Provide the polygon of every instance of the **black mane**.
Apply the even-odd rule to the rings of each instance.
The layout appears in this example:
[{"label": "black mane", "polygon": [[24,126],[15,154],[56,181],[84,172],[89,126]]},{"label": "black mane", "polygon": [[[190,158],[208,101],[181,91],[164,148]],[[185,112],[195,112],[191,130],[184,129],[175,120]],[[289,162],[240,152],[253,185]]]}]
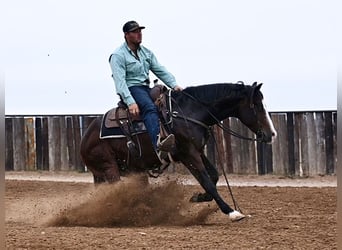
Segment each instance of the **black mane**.
[{"label": "black mane", "polygon": [[243,97],[248,96],[251,86],[246,85],[242,84],[224,83],[217,83],[215,84],[209,84],[190,87],[185,88],[183,91],[187,93],[203,103],[204,104],[211,104],[214,102],[218,102],[223,99],[231,99],[233,100],[240,99]]}]

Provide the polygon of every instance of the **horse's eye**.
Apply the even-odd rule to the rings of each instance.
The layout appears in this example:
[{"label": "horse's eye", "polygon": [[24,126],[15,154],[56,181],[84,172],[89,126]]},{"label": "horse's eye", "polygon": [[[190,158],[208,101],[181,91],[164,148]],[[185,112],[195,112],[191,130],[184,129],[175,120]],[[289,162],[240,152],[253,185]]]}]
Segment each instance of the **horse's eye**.
[{"label": "horse's eye", "polygon": [[262,104],[256,104],[255,106],[257,111],[261,112],[264,111],[264,108]]}]

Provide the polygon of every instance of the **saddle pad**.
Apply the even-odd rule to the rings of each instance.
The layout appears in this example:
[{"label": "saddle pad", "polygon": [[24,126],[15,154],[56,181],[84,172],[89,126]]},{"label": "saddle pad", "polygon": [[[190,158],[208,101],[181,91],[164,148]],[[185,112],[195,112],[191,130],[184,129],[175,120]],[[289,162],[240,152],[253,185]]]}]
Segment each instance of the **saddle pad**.
[{"label": "saddle pad", "polygon": [[[103,115],[101,124],[100,135],[100,139],[113,138],[122,138],[126,137],[124,133],[121,129],[118,122],[115,117],[116,108],[110,110],[105,114]],[[132,131],[135,131],[131,134],[134,135],[147,132],[144,122],[141,120],[134,120],[132,123]],[[127,111],[125,110],[120,108],[119,111],[119,119],[127,119]]]}]

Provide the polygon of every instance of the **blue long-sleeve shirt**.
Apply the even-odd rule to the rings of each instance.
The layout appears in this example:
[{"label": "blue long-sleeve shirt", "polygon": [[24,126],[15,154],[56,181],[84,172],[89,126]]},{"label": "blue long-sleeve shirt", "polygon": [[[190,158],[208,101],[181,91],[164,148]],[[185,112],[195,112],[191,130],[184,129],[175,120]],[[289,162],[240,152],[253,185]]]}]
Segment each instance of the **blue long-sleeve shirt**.
[{"label": "blue long-sleeve shirt", "polygon": [[134,86],[149,85],[146,81],[149,77],[149,71],[151,71],[170,88],[174,88],[177,84],[174,76],[163,66],[158,62],[155,56],[152,51],[141,45],[137,51],[138,57],[135,56],[133,51],[129,48],[126,42],[114,51],[109,60],[112,71],[112,75],[114,80],[117,94],[118,94],[122,97],[124,102],[128,105],[135,103],[134,99],[130,93],[128,87]]}]

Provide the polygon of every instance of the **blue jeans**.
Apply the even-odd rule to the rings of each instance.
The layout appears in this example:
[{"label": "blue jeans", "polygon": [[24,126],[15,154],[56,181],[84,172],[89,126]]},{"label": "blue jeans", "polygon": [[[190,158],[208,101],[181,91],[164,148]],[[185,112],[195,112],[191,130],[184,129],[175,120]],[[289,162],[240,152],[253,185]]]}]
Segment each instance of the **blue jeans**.
[{"label": "blue jeans", "polygon": [[132,86],[134,87],[129,87],[130,92],[133,97],[135,100],[140,110],[140,116],[141,116],[143,120],[149,135],[151,138],[152,143],[155,150],[157,147],[157,137],[160,132],[159,120],[159,116],[157,108],[152,99],[150,95],[150,88],[147,86]]}]

